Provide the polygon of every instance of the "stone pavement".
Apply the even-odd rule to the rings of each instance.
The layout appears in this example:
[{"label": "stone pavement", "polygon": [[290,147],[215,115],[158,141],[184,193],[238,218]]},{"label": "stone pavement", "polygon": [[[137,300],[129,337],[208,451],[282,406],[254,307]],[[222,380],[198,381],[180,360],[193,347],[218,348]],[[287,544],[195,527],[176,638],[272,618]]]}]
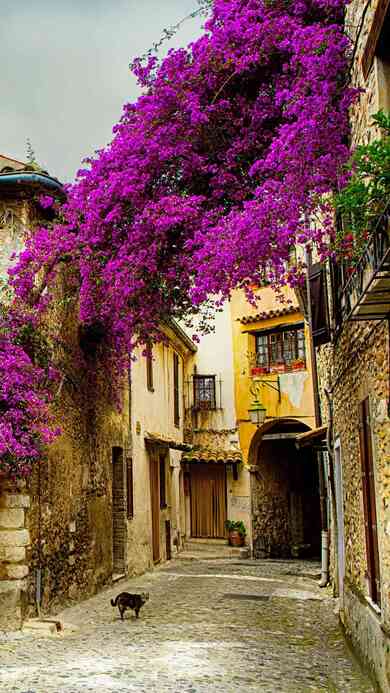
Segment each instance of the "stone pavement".
[{"label": "stone pavement", "polygon": [[[342,637],[334,611],[334,601],[318,587],[313,577],[318,571],[318,566],[290,561],[243,561],[231,560],[177,560],[141,577],[123,581],[81,604],[66,609],[56,616],[66,624],[63,634],[44,638],[22,633],[0,635],[0,691],[10,693],[85,693],[90,692],[143,693],[228,693],[232,692],[303,693],[326,691],[334,693],[367,693],[375,690],[350,653]],[[110,606],[110,598],[122,591],[150,591],[150,600],[144,608],[138,621],[128,611],[124,622],[120,622],[118,611]]]}]

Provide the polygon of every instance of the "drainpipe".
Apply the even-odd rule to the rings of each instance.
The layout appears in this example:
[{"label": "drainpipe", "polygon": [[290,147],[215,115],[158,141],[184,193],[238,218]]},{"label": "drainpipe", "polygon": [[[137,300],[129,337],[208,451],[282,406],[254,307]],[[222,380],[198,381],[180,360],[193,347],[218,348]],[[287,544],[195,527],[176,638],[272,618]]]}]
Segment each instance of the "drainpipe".
[{"label": "drainpipe", "polygon": [[[326,509],[326,488],[323,455],[318,451],[317,456],[319,482],[321,521],[321,578],[319,582],[319,587],[324,587],[328,584],[329,576],[329,550],[328,519]],[[312,331],[312,320],[311,297],[309,272],[312,262],[312,252],[310,247],[306,245],[306,263],[307,267],[306,278],[307,308],[307,319],[309,327],[311,363],[314,401],[315,419],[316,427],[322,426],[318,379],[317,360]]]},{"label": "drainpipe", "polygon": [[39,460],[38,465],[38,566],[36,569],[35,594],[36,609],[38,617],[41,618],[42,587],[42,511],[42,501],[41,468],[41,460]]},{"label": "drainpipe", "polygon": [[321,524],[321,578],[319,584],[320,587],[324,587],[328,584],[329,574],[329,553],[328,530],[327,505],[326,500],[327,496],[324,469],[324,464],[322,452],[318,450],[317,455],[319,482],[320,500]]},{"label": "drainpipe", "polygon": [[324,392],[327,399],[328,409],[327,447],[329,463],[329,471],[328,475],[331,492],[330,496],[331,498],[332,522],[332,538],[335,555],[335,586],[335,596],[338,596],[338,567],[337,544],[338,522],[335,487],[334,462],[333,445],[333,402],[331,393],[328,389],[324,388]]}]

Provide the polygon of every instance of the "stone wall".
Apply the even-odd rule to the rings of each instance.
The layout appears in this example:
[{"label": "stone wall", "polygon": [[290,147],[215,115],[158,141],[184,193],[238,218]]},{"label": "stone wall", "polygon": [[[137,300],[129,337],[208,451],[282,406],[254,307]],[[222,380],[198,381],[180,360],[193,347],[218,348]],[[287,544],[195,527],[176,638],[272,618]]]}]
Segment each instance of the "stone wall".
[{"label": "stone wall", "polygon": [[[30,612],[34,612],[34,597],[38,570],[42,570],[42,607],[44,611],[51,610],[68,600],[78,599],[94,593],[109,580],[116,569],[113,560],[113,456],[116,448],[127,449],[128,443],[125,411],[122,415],[115,412],[112,402],[89,384],[83,394],[83,385],[80,380],[78,393],[65,386],[56,407],[57,418],[61,418],[62,434],[50,448],[46,458],[30,480],[31,506],[28,521],[31,538],[30,571],[28,590]],[[123,506],[123,522],[125,528],[125,510]],[[125,553],[126,537],[122,544]],[[126,566],[123,560],[122,572]]]},{"label": "stone wall", "polygon": [[[341,617],[348,635],[384,690],[390,686],[388,661],[390,649],[390,439],[389,402],[389,323],[385,321],[347,322],[334,343],[320,348],[318,354],[318,370],[323,424],[330,420],[325,388],[330,392],[333,411],[333,440],[340,445],[344,522],[339,531],[344,533],[345,555],[345,577],[340,596],[342,606]],[[361,475],[359,405],[367,396],[369,400],[373,450],[381,581],[381,610],[372,606],[369,596],[362,482]],[[338,574],[337,537],[333,521],[330,549],[330,572],[335,594],[339,593]]]},{"label": "stone wall", "polygon": [[[385,692],[390,689],[390,452],[389,387],[389,322],[383,321],[346,322],[332,344],[319,349],[318,364],[323,420],[328,421],[328,409],[324,392],[325,387],[331,392],[334,418],[334,439],[340,445],[344,522],[339,530],[344,532],[345,576],[341,592],[341,616],[347,633]],[[367,143],[379,135],[372,122],[372,115],[382,108],[390,108],[390,83],[383,78],[382,60],[375,56],[368,74],[363,75],[363,58],[377,8],[384,5],[383,0],[374,0],[370,3],[360,0],[353,0],[347,7],[346,25],[354,45],[354,58],[351,73],[351,84],[363,90],[351,110],[352,144]],[[360,448],[360,425],[359,406],[365,398],[369,398],[370,424],[372,439],[381,585],[381,609],[371,602],[369,595]],[[336,538],[334,534],[331,556],[332,580],[336,581],[337,563]]]},{"label": "stone wall", "polygon": [[[118,409],[109,374],[103,369],[99,344],[95,353],[84,353],[81,345],[73,278],[64,272],[58,276],[56,301],[47,317],[45,336],[52,360],[59,365],[61,380],[55,387],[52,414],[62,433],[45,453],[40,466],[36,465],[23,495],[11,494],[4,486],[0,491],[0,592],[6,596],[7,609],[1,610],[2,627],[18,627],[23,616],[37,614],[36,595],[40,591],[42,613],[48,613],[67,601],[91,595],[111,579],[113,571],[112,479],[114,448],[121,448],[125,456],[130,446],[129,404],[127,382],[123,383],[122,410]],[[34,225],[36,211],[29,199],[1,200],[0,214],[0,261],[0,274],[5,271],[10,252],[19,249],[26,226]],[[128,538],[124,537],[124,553]]]},{"label": "stone wall", "polygon": [[251,466],[253,554],[255,558],[312,556],[320,557],[320,523],[317,468],[316,463],[309,450],[297,451],[293,441],[281,440],[263,441],[259,449],[257,465]]},{"label": "stone wall", "polygon": [[31,499],[24,489],[20,490],[2,480],[0,484],[0,629],[19,629],[26,610],[26,591],[27,585],[26,578],[29,572],[28,563],[28,553],[30,542],[30,536],[27,526],[27,514]]}]

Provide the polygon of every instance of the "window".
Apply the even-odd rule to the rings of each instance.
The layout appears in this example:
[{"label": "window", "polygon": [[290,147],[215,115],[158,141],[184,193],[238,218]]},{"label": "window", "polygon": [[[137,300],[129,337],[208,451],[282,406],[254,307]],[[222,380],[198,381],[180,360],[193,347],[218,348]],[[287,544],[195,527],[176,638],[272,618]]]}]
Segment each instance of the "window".
[{"label": "window", "polygon": [[[381,110],[390,111],[390,47],[389,43],[390,27],[390,9],[388,1],[387,4],[388,9],[383,21],[376,50],[377,74],[378,105]],[[383,1],[377,5],[385,5]]]},{"label": "window", "polygon": [[147,385],[147,389],[152,392],[154,392],[153,381],[153,362],[152,347],[150,346],[150,350],[151,351],[146,354],[146,367]]},{"label": "window", "polygon": [[180,405],[179,382],[179,357],[175,352],[173,355],[173,368],[174,398],[174,422],[176,426],[180,426]]},{"label": "window", "polygon": [[133,482],[133,462],[131,458],[127,458],[127,463],[127,518],[131,520],[134,516],[134,505]]},{"label": "window", "polygon": [[380,606],[381,601],[380,584],[380,574],[376,508],[376,498],[370,422],[369,409],[369,401],[368,398],[361,402],[359,409],[360,419],[360,450],[362,474],[362,483],[366,545],[367,567],[367,572],[370,596],[373,602]]},{"label": "window", "polygon": [[329,316],[328,301],[326,268],[320,263],[314,263],[309,270],[310,299],[311,313],[311,326],[314,346],[318,346],[330,342]]},{"label": "window", "polygon": [[216,410],[216,400],[215,377],[214,375],[193,375],[194,399],[194,409],[212,410]]},{"label": "window", "polygon": [[255,335],[256,343],[256,368],[264,369],[265,372],[281,370],[291,370],[304,368],[306,364],[305,345],[305,339],[303,325],[292,329],[281,329],[270,332],[266,332]]},{"label": "window", "polygon": [[160,508],[164,508],[167,506],[166,495],[166,473],[165,456],[160,455],[159,461],[160,487]]},{"label": "window", "polygon": [[386,46],[386,38],[390,22],[390,12],[388,4],[388,0],[379,0],[376,7],[372,20],[364,51],[362,58],[362,67],[364,78],[367,80],[375,56],[384,57],[388,57],[389,50]]}]

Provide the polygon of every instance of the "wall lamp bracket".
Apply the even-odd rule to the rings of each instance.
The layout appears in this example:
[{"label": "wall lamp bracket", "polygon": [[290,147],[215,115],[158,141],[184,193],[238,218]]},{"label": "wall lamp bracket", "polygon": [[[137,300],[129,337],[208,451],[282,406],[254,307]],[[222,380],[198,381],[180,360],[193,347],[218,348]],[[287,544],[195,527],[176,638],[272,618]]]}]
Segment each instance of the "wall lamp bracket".
[{"label": "wall lamp bracket", "polygon": [[278,402],[281,403],[281,399],[280,380],[278,375],[276,379],[277,380],[273,380],[254,378],[250,390],[251,394],[258,400],[260,396],[261,387],[265,385],[266,386],[272,389],[278,393]]}]

